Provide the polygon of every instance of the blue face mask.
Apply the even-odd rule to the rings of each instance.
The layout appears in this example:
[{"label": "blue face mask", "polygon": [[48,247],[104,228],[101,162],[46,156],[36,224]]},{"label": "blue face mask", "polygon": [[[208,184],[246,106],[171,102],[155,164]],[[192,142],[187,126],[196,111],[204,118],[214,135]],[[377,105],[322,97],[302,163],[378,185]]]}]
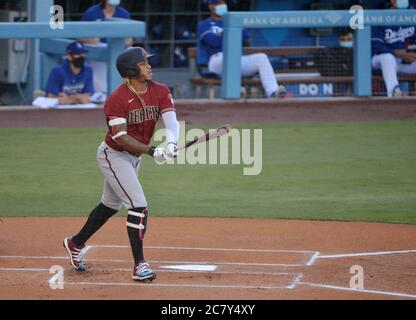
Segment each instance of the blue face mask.
[{"label": "blue face mask", "polygon": [[409,1],[407,0],[397,0],[396,3],[396,7],[399,9],[407,9],[409,6]]},{"label": "blue face mask", "polygon": [[351,41],[340,41],[339,43],[341,47],[350,48],[354,47],[353,46],[353,42]]},{"label": "blue face mask", "polygon": [[226,13],[228,12],[228,6],[225,4],[220,4],[215,7],[215,11],[216,15],[221,16],[222,16]]},{"label": "blue face mask", "polygon": [[108,0],[108,4],[112,6],[118,6],[120,4],[120,0]]}]

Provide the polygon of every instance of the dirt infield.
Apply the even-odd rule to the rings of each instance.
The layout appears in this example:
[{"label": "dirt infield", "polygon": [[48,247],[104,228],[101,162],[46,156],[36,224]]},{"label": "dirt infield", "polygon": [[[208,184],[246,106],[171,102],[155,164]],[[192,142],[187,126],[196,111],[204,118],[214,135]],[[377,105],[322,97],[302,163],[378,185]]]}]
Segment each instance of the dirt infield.
[{"label": "dirt infield", "polygon": [[[197,218],[166,218],[150,217],[146,243],[146,256],[158,273],[158,277],[151,285],[131,281],[132,264],[124,218],[114,218],[90,240],[86,256],[91,269],[85,273],[78,273],[71,268],[62,245],[62,238],[76,231],[84,224],[85,218],[19,218],[1,217],[0,222],[0,299],[210,299],[416,299],[416,226],[395,224],[251,219]],[[371,121],[416,119],[416,99],[393,100],[379,99],[349,99],[343,100],[290,100],[277,103],[263,102],[214,102],[210,101],[182,102],[177,103],[178,118],[192,124],[312,122],[341,121]],[[0,128],[27,127],[104,127],[103,110],[34,110],[22,108],[18,110],[0,109]],[[359,291],[350,288],[351,266],[361,266],[363,271],[364,289]],[[57,277],[49,270],[52,265],[63,266],[63,289],[52,290],[49,283],[56,284]]]},{"label": "dirt infield", "polygon": [[[91,270],[84,273],[76,272],[71,268],[61,243],[63,237],[77,230],[84,223],[84,218],[2,218],[0,241],[0,299],[199,299],[388,299],[416,299],[416,280],[414,272],[416,263],[416,250],[405,252],[410,249],[416,249],[416,226],[373,223],[354,223],[248,219],[196,218],[149,218],[150,227],[146,241],[146,257],[158,272],[158,278],[148,285],[131,281],[132,261],[125,225],[125,217],[112,218],[89,242],[90,247],[85,256]],[[364,291],[350,290],[350,268],[355,265],[363,267]],[[51,289],[48,281],[55,276],[49,270],[54,264],[64,267],[63,289]],[[194,268],[209,267],[216,269],[211,271],[179,270],[185,266]]]},{"label": "dirt infield", "polygon": [[[274,102],[269,100],[249,101],[213,101],[207,100],[187,101],[183,100],[176,103],[178,119],[185,121],[189,124],[197,124],[254,123],[258,124],[265,123],[324,122],[401,120],[416,119],[416,98],[410,98],[395,100],[382,98],[368,99],[313,99],[307,100],[291,99]],[[31,127],[104,127],[105,123],[102,108],[86,110],[44,110],[32,108],[0,108],[0,128]]]}]

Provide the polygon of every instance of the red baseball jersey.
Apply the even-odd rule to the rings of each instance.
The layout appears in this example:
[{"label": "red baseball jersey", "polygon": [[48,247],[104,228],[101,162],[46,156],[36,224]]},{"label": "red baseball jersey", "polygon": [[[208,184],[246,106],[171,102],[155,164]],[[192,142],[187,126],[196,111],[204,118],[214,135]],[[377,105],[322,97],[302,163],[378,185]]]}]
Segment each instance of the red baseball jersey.
[{"label": "red baseball jersey", "polygon": [[[107,124],[111,117],[125,118],[127,122],[127,132],[130,136],[147,145],[150,141],[153,135],[155,126],[161,114],[168,111],[175,111],[175,108],[170,90],[166,85],[153,81],[149,81],[147,91],[143,94],[138,96],[134,93],[123,83],[108,97],[105,103],[104,108]],[[110,127],[105,139],[106,144],[112,148],[119,151],[124,151],[111,137],[111,131]]]}]

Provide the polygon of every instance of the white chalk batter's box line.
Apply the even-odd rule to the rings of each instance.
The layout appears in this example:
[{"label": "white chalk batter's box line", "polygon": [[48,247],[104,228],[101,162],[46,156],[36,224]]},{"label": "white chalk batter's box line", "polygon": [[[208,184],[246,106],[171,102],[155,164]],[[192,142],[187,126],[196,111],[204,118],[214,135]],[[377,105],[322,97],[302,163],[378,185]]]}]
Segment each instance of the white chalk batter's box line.
[{"label": "white chalk batter's box line", "polygon": [[[153,261],[149,260],[149,262],[162,263],[180,263],[210,264],[227,265],[235,265],[258,266],[285,267],[300,267],[311,266],[316,260],[320,253],[316,251],[294,250],[263,249],[258,249],[226,248],[217,248],[195,247],[179,247],[157,246],[145,246],[145,249],[174,250],[183,250],[206,251],[239,252],[246,252],[269,253],[291,253],[303,255],[307,255],[307,260],[302,263],[289,264],[273,263],[265,263],[243,262],[216,262],[194,261],[182,262],[172,261]],[[94,248],[130,249],[130,247],[125,245],[91,245],[86,248],[86,252]],[[124,262],[124,260],[119,260],[119,262]]]},{"label": "white chalk batter's box line", "polygon": [[[416,294],[412,294],[374,290],[361,290],[331,285],[302,282],[303,274],[290,273],[293,275],[292,283],[286,286],[249,286],[227,285],[186,284],[158,284],[154,283],[150,284],[137,283],[93,282],[66,282],[65,285],[77,285],[81,286],[85,285],[98,286],[138,286],[161,287],[185,287],[208,288],[250,289],[294,289],[296,286],[301,285],[320,288],[362,293],[411,298],[416,299]],[[373,256],[395,254],[416,253],[416,250],[403,250],[360,253],[354,253],[327,255],[322,255],[317,251],[276,250],[260,249],[247,249],[247,251],[262,252],[281,252],[304,253],[311,253],[312,255],[306,264],[298,266],[310,266],[318,259],[336,259],[361,256]],[[180,250],[201,250],[224,251],[244,251],[245,249],[202,248],[172,247],[155,247],[146,248]],[[21,259],[68,259],[68,257],[38,256],[0,256],[0,258]],[[0,271],[45,271],[50,269],[36,268],[0,268]],[[129,246],[102,245],[97,247],[124,248]],[[130,261],[128,260],[94,260],[97,261],[115,262],[122,261]],[[163,270],[163,272],[179,272],[176,270]],[[289,275],[289,273],[273,273],[276,275]],[[166,263],[188,263],[186,262],[176,262],[166,261]],[[94,246],[88,246],[86,251],[90,250]],[[191,272],[189,271],[178,271],[181,272]],[[240,263],[231,263],[235,265]],[[206,262],[213,264],[214,262]],[[274,264],[266,264],[272,266]],[[232,272],[235,274],[240,272]]]},{"label": "white chalk batter's box line", "polygon": [[[246,271],[216,271],[194,270],[178,270],[160,269],[156,269],[152,268],[153,271],[164,273],[194,273],[199,274],[197,273],[204,274],[229,274],[236,275],[234,274],[251,275],[257,275],[280,276],[291,276],[295,278],[300,275],[299,273],[293,272],[272,272],[254,271],[250,272]],[[34,267],[36,268],[14,267],[0,267],[0,271],[26,271],[41,272],[50,271],[50,268]],[[132,268],[105,268],[105,271],[124,272],[132,272]],[[73,267],[69,267],[64,269],[66,273],[66,271],[73,271]],[[94,271],[98,271],[101,269],[94,269]]]}]

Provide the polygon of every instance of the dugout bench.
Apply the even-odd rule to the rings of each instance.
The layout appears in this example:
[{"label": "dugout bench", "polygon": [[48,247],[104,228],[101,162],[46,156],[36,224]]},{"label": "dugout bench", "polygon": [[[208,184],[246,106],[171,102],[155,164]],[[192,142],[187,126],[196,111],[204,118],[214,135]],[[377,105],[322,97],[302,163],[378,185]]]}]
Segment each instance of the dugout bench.
[{"label": "dugout bench", "polygon": [[[278,83],[287,86],[303,84],[304,85],[310,85],[331,84],[335,86],[334,96],[348,96],[353,95],[353,75],[349,76],[321,76],[316,66],[311,68],[281,69],[275,70],[275,73],[279,74]],[[209,99],[215,99],[217,88],[221,85],[221,81],[218,77],[212,76],[205,77],[200,74],[199,70],[201,66],[198,66],[196,61],[197,55],[197,47],[190,47],[188,50],[190,81],[195,97],[201,98],[207,90]],[[299,46],[295,47],[243,47],[243,54],[264,53],[270,57],[291,58],[289,57],[306,55],[315,56],[319,50],[325,48],[321,46]],[[264,97],[264,94],[259,77],[242,78],[242,83],[241,94],[242,98],[259,98]],[[416,75],[406,76],[398,76],[399,82],[408,82],[408,87],[409,95],[416,95]],[[373,88],[384,89],[384,82],[381,73],[377,71],[373,71],[372,81],[373,83]]]}]

